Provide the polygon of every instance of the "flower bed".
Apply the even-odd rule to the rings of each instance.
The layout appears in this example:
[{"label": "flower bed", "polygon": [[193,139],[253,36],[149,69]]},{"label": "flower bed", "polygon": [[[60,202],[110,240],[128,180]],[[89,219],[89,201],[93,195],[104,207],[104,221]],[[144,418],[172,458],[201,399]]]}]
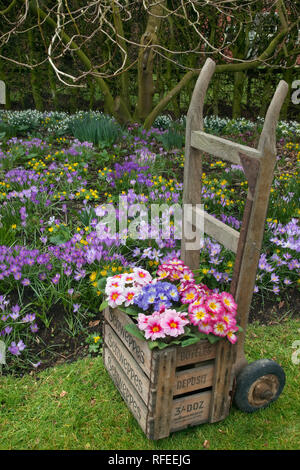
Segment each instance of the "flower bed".
[{"label": "flower bed", "polygon": [[[172,226],[169,238],[163,238],[159,230],[150,240],[145,238],[146,226],[138,240],[131,240],[127,230],[113,238],[98,239],[96,227],[101,219],[102,204],[118,204],[120,195],[130,204],[142,203],[147,209],[153,203],[182,204],[182,176],[184,161],[183,150],[174,148],[168,149],[158,135],[165,131],[155,128],[147,132],[137,125],[128,127],[117,143],[104,149],[89,142],[80,142],[66,133],[71,116],[60,113],[45,114],[30,111],[1,113],[2,118],[18,132],[1,140],[0,163],[0,293],[9,304],[0,304],[0,340],[5,343],[7,365],[2,368],[4,373],[44,367],[55,363],[56,335],[60,337],[59,346],[64,342],[63,356],[68,358],[71,347],[78,351],[78,342],[85,344],[85,338],[101,337],[101,320],[99,306],[105,296],[103,279],[117,274],[130,273],[135,268],[144,269],[160,282],[169,283],[176,287],[180,299],[165,308],[180,313],[189,323],[180,327],[190,334],[205,335],[192,321],[190,304],[182,302],[179,290],[180,282],[157,272],[158,266],[163,266],[175,257],[180,258],[180,241],[175,238]],[[257,308],[251,310],[255,320],[259,318],[268,300],[272,309],[272,320],[276,321],[289,312],[298,312],[297,297],[299,282],[299,157],[299,144],[294,142],[296,134],[294,125],[284,127],[289,134],[280,143],[277,168],[271,193],[264,240],[255,287]],[[206,211],[238,230],[248,187],[241,168],[203,157],[202,198]],[[199,268],[193,278],[198,286],[207,285],[214,295],[228,291],[232,275],[234,256],[207,236],[201,254]],[[253,136],[251,126],[240,122],[228,127],[238,140],[248,144]],[[154,339],[150,335],[146,342],[163,345],[171,341],[193,341],[192,336],[170,335]],[[120,308],[134,309],[138,326],[138,313],[150,316],[160,309],[145,309],[132,304],[126,306],[124,301]],[[207,130],[217,134],[217,124],[213,121],[206,123]],[[210,332],[207,337],[217,339],[222,337]],[[270,321],[270,313],[265,312],[265,320]],[[145,330],[138,330],[145,340]],[[19,309],[18,318],[14,312]]]}]

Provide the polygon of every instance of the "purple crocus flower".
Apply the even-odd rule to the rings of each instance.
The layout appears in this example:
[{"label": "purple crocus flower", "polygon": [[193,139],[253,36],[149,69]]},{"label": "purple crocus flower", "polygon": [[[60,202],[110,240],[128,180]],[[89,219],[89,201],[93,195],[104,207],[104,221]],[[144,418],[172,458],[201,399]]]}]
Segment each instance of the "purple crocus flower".
[{"label": "purple crocus flower", "polygon": [[52,279],[53,280],[51,280],[53,284],[57,285],[59,283],[60,275],[58,272]]},{"label": "purple crocus flower", "polygon": [[38,331],[38,327],[36,323],[35,323],[31,325],[30,328],[33,333],[36,333]]},{"label": "purple crocus flower", "polygon": [[79,311],[81,304],[73,304],[73,312],[75,313]]},{"label": "purple crocus flower", "polygon": [[13,341],[11,344],[8,348],[8,350],[12,353],[10,354],[16,355],[20,355],[21,351],[23,351],[26,347],[26,346],[21,339],[17,344]]},{"label": "purple crocus flower", "polygon": [[16,305],[12,307],[12,314],[11,312],[10,317],[14,320],[16,320],[19,316],[20,308],[17,303]]},{"label": "purple crocus flower", "polygon": [[22,323],[27,323],[31,322],[35,320],[35,315],[34,313],[32,314],[26,314],[26,315],[24,318],[23,316]]}]

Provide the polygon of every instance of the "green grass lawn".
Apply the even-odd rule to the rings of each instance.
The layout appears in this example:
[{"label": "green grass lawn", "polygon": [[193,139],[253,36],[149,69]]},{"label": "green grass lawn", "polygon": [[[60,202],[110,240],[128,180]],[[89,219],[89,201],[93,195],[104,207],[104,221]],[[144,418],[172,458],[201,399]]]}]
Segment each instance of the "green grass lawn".
[{"label": "green grass lawn", "polygon": [[158,441],[151,441],[146,438],[115,388],[103,365],[101,357],[94,359],[87,358],[71,364],[66,364],[45,370],[35,375],[27,375],[22,378],[15,378],[11,376],[2,377],[0,387],[0,450],[73,450],[77,449],[100,450],[242,450],[295,450],[300,448],[300,406],[299,393],[300,365],[292,362],[293,343],[300,339],[300,320],[290,319],[284,323],[267,326],[250,324],[247,332],[246,353],[250,362],[263,358],[275,359],[284,369],[286,374],[286,385],[280,398],[268,408],[252,414],[246,414],[233,407],[230,414],[224,421],[213,424],[205,424],[172,434],[169,438]]}]

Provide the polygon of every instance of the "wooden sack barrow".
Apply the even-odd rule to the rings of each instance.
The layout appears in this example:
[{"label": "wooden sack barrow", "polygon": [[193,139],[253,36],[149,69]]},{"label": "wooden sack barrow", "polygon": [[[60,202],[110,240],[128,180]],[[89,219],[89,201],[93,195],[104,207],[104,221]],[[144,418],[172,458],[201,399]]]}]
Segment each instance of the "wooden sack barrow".
[{"label": "wooden sack barrow", "polygon": [[[146,342],[131,335],[124,326],[133,321],[119,309],[105,309],[103,358],[105,367],[132,413],[149,439],[159,439],[169,436],[170,432],[207,422],[213,423],[224,419],[228,416],[233,399],[239,409],[249,412],[264,408],[279,397],[285,384],[284,370],[274,360],[262,359],[248,364],[244,352],[244,344],[249,312],[253,293],[263,236],[269,198],[276,161],[276,128],[280,111],[288,90],[288,83],[280,81],[267,112],[257,150],[204,132],[203,119],[204,98],[215,67],[215,62],[208,58],[198,78],[187,115],[186,132],[183,203],[192,205],[193,211],[197,211],[201,200],[202,165],[200,152],[206,152],[218,158],[242,166],[248,183],[248,192],[240,233],[204,212],[204,232],[236,254],[230,290],[237,304],[237,322],[244,330],[238,334],[238,341],[234,345],[224,338],[212,345],[206,339],[187,347],[171,346],[163,350],[150,350]],[[193,270],[199,268],[200,248],[192,251],[187,249],[188,240],[182,238],[181,260]]]}]

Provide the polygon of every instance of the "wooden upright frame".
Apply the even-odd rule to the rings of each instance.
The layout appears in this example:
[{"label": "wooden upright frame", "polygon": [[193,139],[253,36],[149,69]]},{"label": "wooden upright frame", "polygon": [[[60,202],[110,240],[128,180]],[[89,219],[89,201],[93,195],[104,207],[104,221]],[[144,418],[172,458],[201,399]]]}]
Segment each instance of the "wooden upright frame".
[{"label": "wooden upright frame", "polygon": [[[253,294],[264,231],[267,210],[276,161],[276,128],[280,111],[288,90],[288,84],[283,80],[279,83],[268,109],[257,149],[250,148],[204,132],[203,109],[207,88],[215,70],[215,64],[213,60],[207,59],[202,69],[195,86],[187,116],[186,131],[183,203],[194,205],[201,204],[201,192],[202,168],[201,153],[206,152],[229,162],[242,165],[248,184],[248,193],[240,233],[208,214],[204,213],[204,232],[211,236],[226,247],[236,253],[236,257],[230,291],[238,304],[237,319],[238,323],[244,330],[238,334],[238,341],[236,345],[221,341],[218,344],[215,363],[215,372],[211,405],[210,422],[222,420],[228,415],[233,394],[235,376],[247,363],[244,352],[244,342],[250,307]],[[181,260],[192,269],[199,269],[200,249],[189,251],[187,247],[188,242],[183,236],[181,250]]]}]

